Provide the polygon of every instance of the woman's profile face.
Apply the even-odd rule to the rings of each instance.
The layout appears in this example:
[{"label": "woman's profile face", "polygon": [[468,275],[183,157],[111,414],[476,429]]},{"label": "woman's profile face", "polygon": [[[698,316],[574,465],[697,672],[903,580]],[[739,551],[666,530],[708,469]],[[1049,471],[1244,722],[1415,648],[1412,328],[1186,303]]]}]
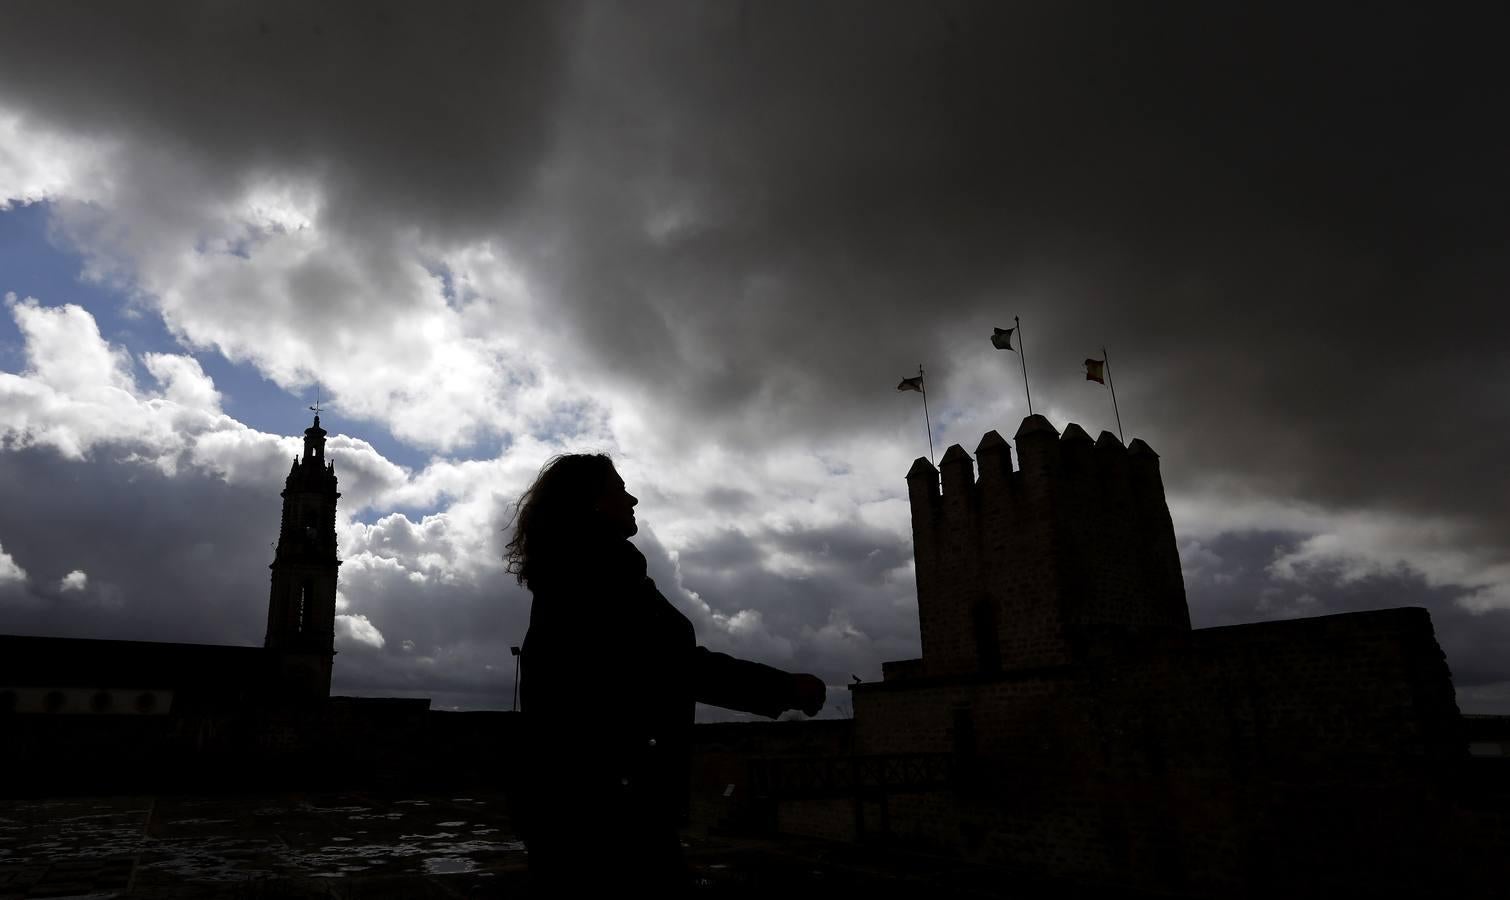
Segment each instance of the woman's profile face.
[{"label": "woman's profile face", "polygon": [[613,533],[627,538],[636,534],[638,529],[633,508],[639,501],[626,490],[625,483],[615,470],[610,469],[603,494],[595,505],[595,509]]}]

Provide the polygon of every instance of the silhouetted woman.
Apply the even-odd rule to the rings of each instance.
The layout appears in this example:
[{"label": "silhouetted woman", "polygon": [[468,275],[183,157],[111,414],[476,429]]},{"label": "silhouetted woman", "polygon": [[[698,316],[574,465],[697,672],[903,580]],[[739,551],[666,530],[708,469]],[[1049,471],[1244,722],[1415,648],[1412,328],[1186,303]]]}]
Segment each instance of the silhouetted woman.
[{"label": "silhouetted woman", "polygon": [[822,706],[825,690],[819,679],[737,659],[697,646],[692,624],[662,596],[646,573],[646,560],[627,539],[637,532],[632,497],[608,456],[567,454],[550,461],[521,499],[506,556],[510,571],[533,595],[529,629],[522,648],[520,694],[526,755],[516,799],[519,831],[528,848],[531,882],[545,895],[587,888],[650,889],[653,896],[678,892],[689,886],[677,828],[684,820],[689,791],[691,732],[696,701],[774,717],[793,707],[814,715]]}]

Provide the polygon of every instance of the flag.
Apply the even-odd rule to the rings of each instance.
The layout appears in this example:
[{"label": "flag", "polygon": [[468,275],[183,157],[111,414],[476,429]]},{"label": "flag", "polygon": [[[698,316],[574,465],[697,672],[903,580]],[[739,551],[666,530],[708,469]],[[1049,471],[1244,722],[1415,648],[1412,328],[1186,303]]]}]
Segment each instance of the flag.
[{"label": "flag", "polygon": [[993,346],[997,349],[1015,350],[1011,344],[1011,338],[1015,328],[1004,329],[998,328],[994,328],[991,340]]},{"label": "flag", "polygon": [[1104,377],[1104,368],[1105,364],[1104,360],[1091,359],[1087,358],[1084,363],[1087,380],[1094,381],[1098,383],[1105,384]]},{"label": "flag", "polygon": [[897,388],[898,391],[912,391],[923,392],[923,375],[902,379]]}]

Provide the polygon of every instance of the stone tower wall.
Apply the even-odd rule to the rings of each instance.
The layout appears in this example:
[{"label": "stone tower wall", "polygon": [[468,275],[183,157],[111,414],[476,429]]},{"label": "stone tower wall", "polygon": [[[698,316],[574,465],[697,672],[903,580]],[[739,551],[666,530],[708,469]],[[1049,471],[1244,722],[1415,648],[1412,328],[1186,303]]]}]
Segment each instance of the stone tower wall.
[{"label": "stone tower wall", "polygon": [[979,465],[956,443],[945,452],[939,470],[920,458],[908,474],[916,562],[924,673],[936,676],[1013,670],[1065,664],[1079,658],[1097,638],[1108,635],[1189,631],[1190,625],[1178,555],[1156,455],[1141,439],[1126,448],[1107,432],[1095,443],[1078,425],[1068,425],[1062,438],[1042,416],[1030,416],[1017,433],[1019,467],[1013,471],[1010,446],[995,430],[987,434],[976,449]]},{"label": "stone tower wall", "polygon": [[287,693],[307,698],[328,697],[334,653],[334,621],[339,561],[336,548],[335,515],[339,494],[333,465],[324,459],[325,432],[316,417],[314,425],[305,432],[304,455],[293,462],[281,495],[284,499],[277,547],[271,569],[268,622],[265,646],[279,653],[278,676]]}]

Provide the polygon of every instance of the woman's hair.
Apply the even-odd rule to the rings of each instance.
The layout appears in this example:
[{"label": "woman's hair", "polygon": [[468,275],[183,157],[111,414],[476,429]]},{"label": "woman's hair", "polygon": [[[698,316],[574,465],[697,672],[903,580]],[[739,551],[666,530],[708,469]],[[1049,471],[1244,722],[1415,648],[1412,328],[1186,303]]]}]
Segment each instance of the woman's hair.
[{"label": "woman's hair", "polygon": [[562,454],[547,461],[534,482],[523,494],[516,505],[513,521],[514,532],[505,549],[506,571],[515,576],[520,584],[530,588],[532,581],[570,557],[569,551],[587,535],[595,516],[594,505],[602,497],[614,468],[611,458],[604,454]]}]

